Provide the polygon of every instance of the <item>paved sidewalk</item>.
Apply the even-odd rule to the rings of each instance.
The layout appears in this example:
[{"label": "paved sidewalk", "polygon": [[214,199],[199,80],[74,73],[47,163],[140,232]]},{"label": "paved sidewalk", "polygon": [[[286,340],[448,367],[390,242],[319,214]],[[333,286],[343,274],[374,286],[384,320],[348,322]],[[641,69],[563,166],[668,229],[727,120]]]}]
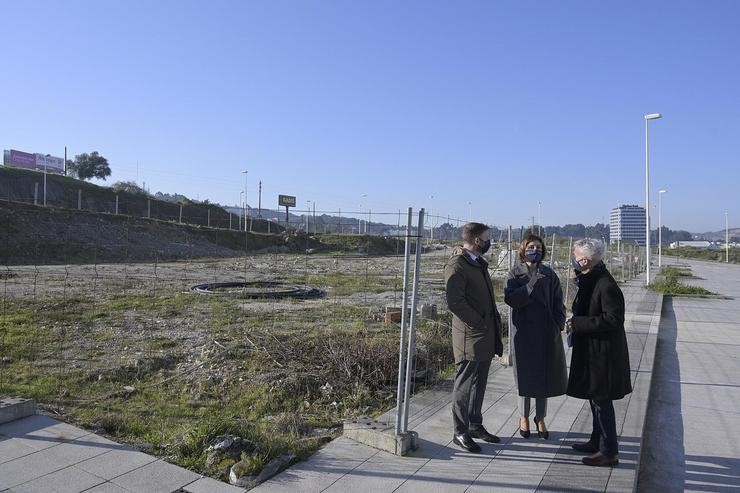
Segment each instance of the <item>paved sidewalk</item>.
[{"label": "paved sidewalk", "polygon": [[[482,444],[482,454],[471,454],[451,445],[450,387],[425,392],[414,398],[409,428],[419,433],[421,447],[409,457],[398,457],[343,438],[334,440],[306,461],[296,465],[253,490],[257,493],[270,492],[409,492],[548,491],[633,491],[649,385],[662,298],[642,288],[643,281],[634,281],[623,285],[628,311],[626,324],[635,392],[615,404],[620,441],[620,464],[616,469],[587,467],[579,463],[582,456],[569,448],[572,441],[587,439],[591,431],[591,413],[587,402],[564,396],[550,399],[547,421],[551,437],[547,441],[536,438],[524,439],[518,435],[518,415],[512,369],[495,365],[489,379],[484,407],[484,422],[488,429],[502,438],[501,444]],[[391,421],[394,411],[380,419]]]},{"label": "paved sidewalk", "polygon": [[149,455],[134,450],[78,428],[41,415],[35,415],[0,426],[0,493],[75,493],[79,492],[100,493],[126,493],[130,492],[153,493],[171,493],[177,491],[192,493],[239,493],[245,490],[208,478],[204,478],[188,470],[169,464]]},{"label": "paved sidewalk", "polygon": [[693,274],[702,279],[691,279],[686,281],[722,295],[727,299],[675,297],[665,302],[656,354],[653,394],[648,414],[643,458],[640,469],[638,491],[706,491],[719,492],[740,491],[740,265],[694,261],[679,262],[691,267]]}]

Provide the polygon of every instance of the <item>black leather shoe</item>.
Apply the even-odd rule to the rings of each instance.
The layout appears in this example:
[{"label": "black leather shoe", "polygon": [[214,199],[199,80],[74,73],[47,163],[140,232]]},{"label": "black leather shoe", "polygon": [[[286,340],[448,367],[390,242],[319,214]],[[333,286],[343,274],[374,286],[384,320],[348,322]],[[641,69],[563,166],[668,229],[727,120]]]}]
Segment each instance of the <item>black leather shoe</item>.
[{"label": "black leather shoe", "polygon": [[488,432],[485,428],[481,426],[475,429],[471,429],[468,433],[470,437],[480,439],[486,442],[493,443],[500,443],[500,438]]},{"label": "black leather shoe", "polygon": [[589,442],[577,442],[572,444],[571,447],[575,450],[579,452],[585,453],[589,453],[594,454],[592,453],[598,452],[598,447],[593,444],[590,440]]},{"label": "black leather shoe", "polygon": [[617,456],[609,457],[598,452],[594,454],[594,455],[582,458],[582,463],[589,466],[604,467],[612,467],[617,466],[619,462]]},{"label": "black leather shoe", "polygon": [[469,434],[466,433],[462,434],[453,436],[453,443],[466,450],[473,453],[477,453],[481,451],[481,447],[473,441]]}]

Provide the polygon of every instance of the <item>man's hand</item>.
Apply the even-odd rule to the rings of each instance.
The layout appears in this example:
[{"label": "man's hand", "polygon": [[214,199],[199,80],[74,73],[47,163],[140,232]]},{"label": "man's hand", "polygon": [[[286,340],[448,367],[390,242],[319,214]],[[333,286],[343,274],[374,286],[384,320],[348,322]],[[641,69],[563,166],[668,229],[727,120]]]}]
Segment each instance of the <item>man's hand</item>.
[{"label": "man's hand", "polygon": [[566,332],[570,333],[573,332],[573,319],[572,317],[566,320],[566,322],[565,327],[566,325]]}]

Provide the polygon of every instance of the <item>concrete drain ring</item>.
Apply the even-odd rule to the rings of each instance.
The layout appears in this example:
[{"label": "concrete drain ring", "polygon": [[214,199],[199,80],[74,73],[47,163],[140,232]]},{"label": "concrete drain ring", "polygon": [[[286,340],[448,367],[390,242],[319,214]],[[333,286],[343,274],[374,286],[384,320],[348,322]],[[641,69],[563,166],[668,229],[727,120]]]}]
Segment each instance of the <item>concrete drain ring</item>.
[{"label": "concrete drain ring", "polygon": [[199,294],[209,295],[230,296],[252,299],[268,299],[283,298],[310,299],[322,297],[325,291],[312,286],[296,285],[275,281],[254,281],[252,282],[224,282],[197,284],[190,289]]}]

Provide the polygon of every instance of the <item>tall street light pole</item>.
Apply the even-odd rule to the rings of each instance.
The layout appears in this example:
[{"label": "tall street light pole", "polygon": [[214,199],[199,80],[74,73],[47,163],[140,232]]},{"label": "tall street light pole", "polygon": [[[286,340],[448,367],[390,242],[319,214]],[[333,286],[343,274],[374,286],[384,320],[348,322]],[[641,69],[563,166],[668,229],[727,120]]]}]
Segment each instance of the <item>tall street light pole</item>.
[{"label": "tall street light pole", "polygon": [[644,114],[645,126],[645,183],[646,205],[645,211],[646,215],[646,285],[650,285],[650,205],[649,182],[649,161],[648,126],[649,121],[661,118],[663,116],[659,113]]},{"label": "tall street light pole", "polygon": [[542,237],[541,236],[541,230],[542,226],[541,217],[541,201],[539,201],[538,204],[538,236]]},{"label": "tall street light pole", "polygon": [[309,221],[310,215],[311,200],[307,200],[306,222],[305,227],[306,225],[306,233],[307,235],[311,232],[309,231],[310,225]]},{"label": "tall street light pole", "polygon": [[662,267],[662,195],[668,191],[666,190],[659,190],[659,231],[658,244],[659,242],[658,249],[658,268]]},{"label": "tall street light pole", "polygon": [[729,212],[725,211],[726,229],[726,263],[729,263],[729,237],[728,218],[728,213]]},{"label": "tall street light pole", "polygon": [[246,218],[248,206],[248,201],[247,184],[248,170],[243,170],[241,171],[245,176],[244,196],[245,210],[245,232],[246,230]]}]

